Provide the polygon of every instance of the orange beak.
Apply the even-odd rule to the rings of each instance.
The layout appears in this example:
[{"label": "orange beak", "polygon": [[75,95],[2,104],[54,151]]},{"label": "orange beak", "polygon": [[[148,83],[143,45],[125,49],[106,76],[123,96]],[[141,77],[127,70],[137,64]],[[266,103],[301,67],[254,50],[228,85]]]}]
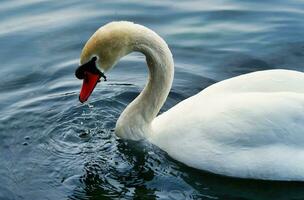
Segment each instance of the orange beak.
[{"label": "orange beak", "polygon": [[99,80],[102,76],[106,82],[106,76],[101,72],[97,69],[96,64],[97,57],[93,57],[91,60],[84,64],[78,67],[75,72],[75,76],[79,79],[83,79],[83,82],[79,97],[79,101],[82,103],[83,103],[88,100],[89,97],[93,91]]},{"label": "orange beak", "polygon": [[99,74],[94,74],[90,72],[86,71],[85,73],[84,71],[84,77],[82,86],[79,97],[79,101],[82,103],[83,103],[88,100],[89,97],[93,91],[98,82],[99,82],[100,76]]}]

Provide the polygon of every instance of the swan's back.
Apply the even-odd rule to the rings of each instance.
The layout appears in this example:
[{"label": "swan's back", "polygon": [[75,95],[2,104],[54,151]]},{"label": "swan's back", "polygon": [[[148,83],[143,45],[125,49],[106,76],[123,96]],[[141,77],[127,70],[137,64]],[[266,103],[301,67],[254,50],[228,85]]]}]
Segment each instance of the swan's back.
[{"label": "swan's back", "polygon": [[304,73],[296,71],[288,70],[276,69],[274,70],[259,71],[247,74],[242,75],[222,81],[207,88],[199,94],[205,93],[212,94],[210,93],[217,94],[227,93],[260,92],[268,92],[266,93],[275,92],[289,92],[304,93]]},{"label": "swan's back", "polygon": [[304,73],[285,70],[270,70],[247,74],[220,82],[185,100],[159,116],[153,121],[152,126],[155,131],[150,140],[159,146],[174,158],[190,166],[220,174],[238,177],[279,180],[304,180]]}]

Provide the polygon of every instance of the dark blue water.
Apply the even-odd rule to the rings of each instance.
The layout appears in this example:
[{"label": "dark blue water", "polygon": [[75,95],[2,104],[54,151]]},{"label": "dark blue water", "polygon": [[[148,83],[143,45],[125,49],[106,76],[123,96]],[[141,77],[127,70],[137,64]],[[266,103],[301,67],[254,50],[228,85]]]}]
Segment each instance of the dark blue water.
[{"label": "dark blue water", "polygon": [[145,84],[146,75],[145,58],[139,54],[132,54],[123,59],[114,70],[107,74],[109,81],[97,86],[88,104],[79,104],[78,97],[81,82],[74,77],[74,71],[78,64],[82,47],[93,32],[102,25],[113,20],[129,20],[149,27],[161,35],[168,43],[174,55],[176,71],[174,84],[169,97],[162,111],[166,110],[182,100],[196,93],[213,83],[237,75],[259,70],[280,68],[304,71],[304,0],[264,0],[164,1],[72,1],[0,0],[0,7],[0,143],[0,200],[39,199],[57,200],[62,199],[232,199],[304,199],[304,184],[291,182],[274,182],[234,179],[210,174],[190,168],[173,160],[158,148],[146,142],[134,142],[121,140],[114,135],[115,122],[124,108],[137,96]]}]

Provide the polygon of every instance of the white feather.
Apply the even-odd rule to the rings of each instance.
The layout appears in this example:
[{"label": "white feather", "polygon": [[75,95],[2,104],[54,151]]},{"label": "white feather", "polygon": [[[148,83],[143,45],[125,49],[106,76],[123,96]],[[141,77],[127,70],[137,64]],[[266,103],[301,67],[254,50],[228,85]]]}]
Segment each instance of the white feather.
[{"label": "white feather", "polygon": [[246,178],[281,180],[304,180],[304,89],[300,87],[304,82],[304,74],[299,72],[283,70],[269,70],[244,75],[223,81],[213,85],[198,94],[183,101],[158,117],[153,121],[152,126],[155,134],[151,136],[150,141],[156,144],[174,158],[192,167],[224,175]]}]

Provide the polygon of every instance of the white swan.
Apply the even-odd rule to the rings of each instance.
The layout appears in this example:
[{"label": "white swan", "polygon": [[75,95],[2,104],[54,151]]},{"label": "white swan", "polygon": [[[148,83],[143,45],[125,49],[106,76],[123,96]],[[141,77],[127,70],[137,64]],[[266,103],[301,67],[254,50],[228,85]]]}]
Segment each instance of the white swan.
[{"label": "white swan", "polygon": [[165,41],[153,31],[143,26],[129,22],[112,22],[98,29],[88,41],[83,49],[80,61],[81,65],[76,72],[76,76],[84,81],[80,95],[80,101],[86,101],[101,76],[115,65],[119,59],[133,51],[142,52],[146,57],[149,73],[148,83],[140,94],[122,113],[117,122],[115,132],[119,137],[135,140],[145,138],[165,151],[173,158],[189,166],[222,175],[245,178],[276,180],[304,180],[304,73],[290,70],[269,70],[250,73],[219,82],[205,89],[199,93],[181,102],[163,114],[157,116],[168,95],[173,80],[174,66],[172,55]]}]

